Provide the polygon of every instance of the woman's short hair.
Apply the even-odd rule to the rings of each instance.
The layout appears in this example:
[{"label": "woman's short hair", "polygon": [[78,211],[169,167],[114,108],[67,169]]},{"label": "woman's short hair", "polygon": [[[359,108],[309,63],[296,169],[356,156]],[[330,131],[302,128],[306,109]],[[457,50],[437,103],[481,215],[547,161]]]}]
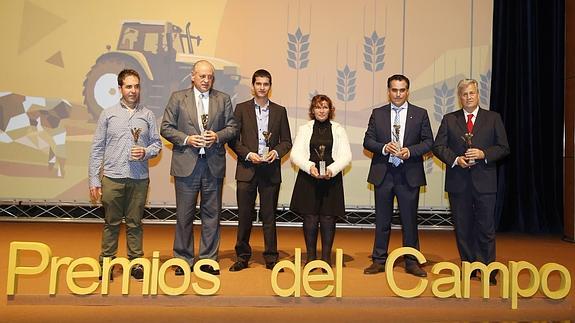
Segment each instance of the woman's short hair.
[{"label": "woman's short hair", "polygon": [[311,120],[315,119],[314,112],[314,108],[318,106],[321,102],[325,102],[324,101],[328,103],[329,110],[328,119],[331,120],[333,119],[335,115],[334,110],[335,112],[335,108],[330,98],[326,95],[320,94],[316,94],[311,100],[310,106],[309,109],[309,116]]}]

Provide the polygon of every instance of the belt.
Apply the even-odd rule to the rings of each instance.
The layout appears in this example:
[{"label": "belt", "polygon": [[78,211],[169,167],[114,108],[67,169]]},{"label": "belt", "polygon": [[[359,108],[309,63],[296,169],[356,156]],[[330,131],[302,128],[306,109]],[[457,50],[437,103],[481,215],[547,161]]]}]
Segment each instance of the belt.
[{"label": "belt", "polygon": [[202,158],[200,159],[206,158],[206,154],[205,153],[203,154],[198,154],[198,158]]}]

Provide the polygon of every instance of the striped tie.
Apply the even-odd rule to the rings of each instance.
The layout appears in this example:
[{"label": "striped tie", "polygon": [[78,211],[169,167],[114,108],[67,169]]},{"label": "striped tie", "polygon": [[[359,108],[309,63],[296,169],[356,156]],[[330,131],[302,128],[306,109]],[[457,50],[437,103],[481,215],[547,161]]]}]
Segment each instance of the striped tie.
[{"label": "striped tie", "polygon": [[[392,110],[395,112],[394,125],[400,125],[400,111],[404,108],[400,108],[392,107]],[[399,157],[392,155],[391,155],[389,159],[389,162],[393,164],[395,168],[396,167],[398,166],[404,161],[399,158]],[[397,139],[398,143],[400,140],[398,137]],[[392,134],[392,138],[394,135],[395,134]]]}]

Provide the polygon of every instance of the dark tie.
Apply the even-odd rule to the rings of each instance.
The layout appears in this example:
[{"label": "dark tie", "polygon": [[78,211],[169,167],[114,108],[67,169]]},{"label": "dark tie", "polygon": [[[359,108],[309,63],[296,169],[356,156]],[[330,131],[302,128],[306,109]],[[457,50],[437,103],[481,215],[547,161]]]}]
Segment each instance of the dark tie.
[{"label": "dark tie", "polygon": [[467,127],[468,133],[472,133],[473,129],[473,121],[472,123],[473,114],[468,114],[467,117]]}]

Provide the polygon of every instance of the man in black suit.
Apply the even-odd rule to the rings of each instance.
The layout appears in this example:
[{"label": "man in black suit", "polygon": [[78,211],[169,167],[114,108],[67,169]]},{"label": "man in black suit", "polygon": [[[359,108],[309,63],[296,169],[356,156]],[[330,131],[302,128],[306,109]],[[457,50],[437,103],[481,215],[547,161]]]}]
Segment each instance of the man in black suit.
[{"label": "man in black suit", "polygon": [[[445,190],[448,194],[455,230],[458,249],[462,261],[473,262],[477,261],[487,264],[495,260],[495,210],[497,186],[497,175],[496,162],[510,153],[505,129],[499,114],[479,107],[478,81],[470,79],[464,79],[458,83],[458,94],[462,110],[449,113],[444,116],[437,134],[433,148],[434,155],[446,164]],[[490,284],[496,285],[495,272],[491,272]],[[464,139],[466,134],[470,139],[471,145]],[[470,276],[475,277],[478,273],[474,271]]]},{"label": "man in black suit", "polygon": [[231,147],[237,155],[237,163],[236,174],[237,186],[236,190],[239,216],[237,238],[235,249],[238,260],[230,267],[230,271],[239,271],[247,268],[252,252],[249,243],[257,191],[260,195],[260,215],[263,223],[264,241],[265,250],[263,254],[267,269],[272,269],[278,260],[277,241],[275,217],[281,180],[281,158],[288,153],[292,146],[291,136],[286,109],[282,106],[271,102],[269,98],[272,82],[271,74],[267,70],[259,69],[252,75],[252,82],[254,98],[237,105],[234,114],[239,126],[240,133],[235,141],[231,143]]},{"label": "man in black suit", "polygon": [[[423,165],[423,155],[430,151],[433,144],[433,136],[428,115],[426,110],[411,104],[407,101],[409,94],[409,79],[403,75],[392,75],[387,82],[390,104],[373,110],[364,139],[363,146],[373,154],[368,180],[375,188],[376,230],[372,258],[373,263],[364,270],[364,274],[375,274],[384,271],[387,258],[393,211],[393,201],[397,196],[403,233],[403,246],[419,249],[419,244],[417,228],[417,215],[420,186],[427,185]],[[419,277],[426,277],[426,272],[420,268],[415,258],[408,255],[405,259],[405,268],[406,272]]]}]

